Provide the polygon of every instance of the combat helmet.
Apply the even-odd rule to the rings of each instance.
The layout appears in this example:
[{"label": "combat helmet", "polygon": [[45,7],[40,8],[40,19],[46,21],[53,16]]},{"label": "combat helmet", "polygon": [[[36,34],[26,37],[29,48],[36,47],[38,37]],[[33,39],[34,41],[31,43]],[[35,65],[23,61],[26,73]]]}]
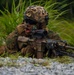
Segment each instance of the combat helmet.
[{"label": "combat helmet", "polygon": [[47,11],[41,6],[33,5],[31,6],[29,6],[26,10],[24,14],[24,17],[25,21],[31,23],[29,24],[34,23],[34,24],[37,23],[41,23],[39,24],[45,23],[47,25],[49,19]]}]

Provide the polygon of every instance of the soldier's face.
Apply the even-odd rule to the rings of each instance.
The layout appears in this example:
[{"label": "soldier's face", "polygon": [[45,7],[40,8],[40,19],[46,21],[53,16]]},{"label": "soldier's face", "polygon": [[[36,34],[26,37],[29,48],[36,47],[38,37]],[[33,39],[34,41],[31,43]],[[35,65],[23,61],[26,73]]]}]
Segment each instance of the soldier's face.
[{"label": "soldier's face", "polygon": [[34,25],[32,24],[27,23],[26,26],[25,34],[26,32],[26,34],[30,33]]}]

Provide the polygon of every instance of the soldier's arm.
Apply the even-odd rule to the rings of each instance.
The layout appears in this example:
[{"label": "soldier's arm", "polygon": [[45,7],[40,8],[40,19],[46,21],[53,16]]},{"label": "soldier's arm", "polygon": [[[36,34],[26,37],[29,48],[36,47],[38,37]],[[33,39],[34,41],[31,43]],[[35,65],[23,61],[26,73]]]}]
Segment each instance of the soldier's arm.
[{"label": "soldier's arm", "polygon": [[61,37],[56,33],[52,31],[48,31],[48,37],[51,39],[57,40],[61,40]]},{"label": "soldier's arm", "polygon": [[7,36],[6,41],[7,48],[11,50],[17,49],[18,50],[19,49],[18,42],[18,37],[20,36],[24,36],[24,32],[25,34],[24,30],[25,26],[24,24],[21,24],[17,26],[16,29]]},{"label": "soldier's arm", "polygon": [[17,30],[15,30],[9,34],[6,39],[6,45],[9,50],[15,50],[16,49],[17,51],[18,48],[17,43],[17,39],[18,35]]}]

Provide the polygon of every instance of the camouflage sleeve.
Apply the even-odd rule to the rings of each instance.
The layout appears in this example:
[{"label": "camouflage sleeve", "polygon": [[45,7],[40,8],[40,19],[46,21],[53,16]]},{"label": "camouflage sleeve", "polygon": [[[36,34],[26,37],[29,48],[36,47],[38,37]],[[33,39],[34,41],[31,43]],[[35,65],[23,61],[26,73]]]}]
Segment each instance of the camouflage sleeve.
[{"label": "camouflage sleeve", "polygon": [[21,24],[17,25],[17,26],[14,31],[9,34],[6,39],[6,42],[7,48],[11,50],[16,50],[14,49],[18,50],[19,49],[18,44],[18,40],[17,40],[20,35],[24,36],[23,35],[25,25],[24,24]]},{"label": "camouflage sleeve", "polygon": [[56,33],[52,31],[49,31],[48,33],[48,37],[51,39],[57,40],[61,40],[61,37]]},{"label": "camouflage sleeve", "polygon": [[18,38],[19,36],[24,37],[25,35],[25,34],[24,30],[26,25],[24,24],[26,23],[22,23],[22,24],[17,25],[16,29],[7,36],[6,41],[7,48],[11,50],[19,50],[21,45],[22,44],[24,43],[20,42],[19,44]]},{"label": "camouflage sleeve", "polygon": [[14,50],[18,48],[17,45],[17,39],[18,35],[17,30],[15,30],[9,34],[6,39],[6,44],[8,49],[10,50]]}]

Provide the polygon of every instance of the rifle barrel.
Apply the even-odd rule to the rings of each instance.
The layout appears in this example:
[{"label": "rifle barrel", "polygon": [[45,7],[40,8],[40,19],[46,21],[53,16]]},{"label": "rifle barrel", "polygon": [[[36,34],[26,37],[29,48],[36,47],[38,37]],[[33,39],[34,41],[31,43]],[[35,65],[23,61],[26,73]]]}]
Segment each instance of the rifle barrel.
[{"label": "rifle barrel", "polygon": [[68,53],[64,51],[60,51],[62,50],[58,51],[64,55],[71,56],[69,57],[74,57],[74,54],[72,53]]},{"label": "rifle barrel", "polygon": [[74,47],[70,46],[65,46],[66,49],[70,49],[74,50]]}]

